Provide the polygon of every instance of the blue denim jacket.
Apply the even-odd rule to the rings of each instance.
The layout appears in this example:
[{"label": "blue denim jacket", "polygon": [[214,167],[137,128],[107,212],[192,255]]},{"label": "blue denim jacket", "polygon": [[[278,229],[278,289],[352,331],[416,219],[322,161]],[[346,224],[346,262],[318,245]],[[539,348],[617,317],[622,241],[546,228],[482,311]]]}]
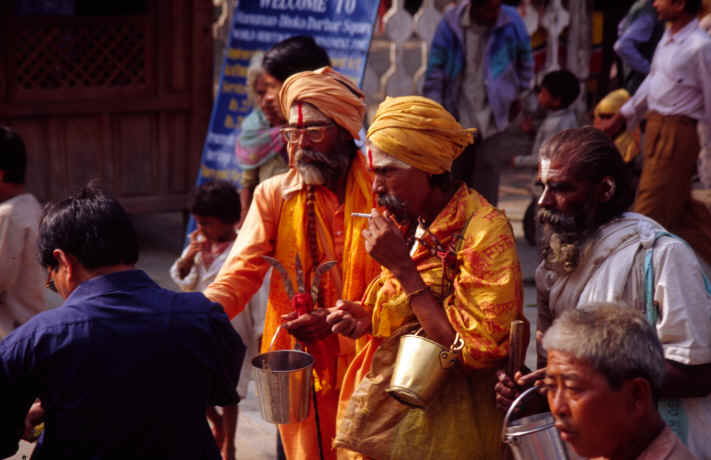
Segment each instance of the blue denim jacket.
[{"label": "blue denim jacket", "polygon": [[[522,92],[532,87],[534,65],[530,44],[530,39],[522,19],[513,7],[502,5],[497,21],[488,37],[485,50],[484,71],[488,101],[494,115],[497,127],[500,131],[507,126],[510,107]],[[465,64],[463,31],[460,20],[469,0],[464,0],[456,7],[446,12],[437,29],[431,45],[423,89],[423,95],[439,102],[458,119],[457,102],[461,91]]]}]

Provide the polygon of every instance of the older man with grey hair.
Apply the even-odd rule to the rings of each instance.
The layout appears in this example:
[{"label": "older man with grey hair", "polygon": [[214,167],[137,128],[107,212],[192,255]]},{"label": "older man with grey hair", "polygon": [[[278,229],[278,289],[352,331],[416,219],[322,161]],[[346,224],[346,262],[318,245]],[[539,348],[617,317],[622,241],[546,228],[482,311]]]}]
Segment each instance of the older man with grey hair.
[{"label": "older man with grey hair", "polygon": [[696,458],[664,423],[656,406],[664,378],[665,364],[663,350],[655,331],[642,314],[622,304],[601,303],[591,304],[567,311],[555,321],[543,338],[543,346],[547,351],[548,362],[544,386],[550,408],[562,438],[570,444],[579,455],[589,458],[653,460],[658,459],[688,460]]},{"label": "older man with grey hair", "polygon": [[[654,326],[664,351],[666,373],[660,395],[660,412],[668,425],[697,456],[711,459],[711,445],[708,441],[708,428],[711,424],[711,344],[710,286],[695,253],[687,244],[653,220],[639,214],[626,211],[635,197],[629,173],[612,141],[600,131],[589,126],[561,132],[544,143],[540,151],[538,182],[542,190],[538,203],[541,226],[541,262],[536,271],[536,284],[538,299],[538,332],[543,333],[566,311],[589,303],[622,301],[646,315],[648,322]],[[532,373],[513,382],[501,371],[497,388],[497,400],[500,406],[507,406],[516,393],[512,388],[530,383],[541,375]],[[546,355],[539,349],[539,368],[545,368]]]}]

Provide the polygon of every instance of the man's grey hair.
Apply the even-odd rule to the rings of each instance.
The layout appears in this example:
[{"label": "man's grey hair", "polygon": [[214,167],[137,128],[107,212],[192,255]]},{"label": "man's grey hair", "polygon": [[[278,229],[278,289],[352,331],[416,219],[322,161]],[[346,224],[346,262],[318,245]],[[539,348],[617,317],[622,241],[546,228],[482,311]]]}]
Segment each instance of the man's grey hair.
[{"label": "man's grey hair", "polygon": [[647,379],[651,385],[655,400],[662,385],[665,369],[665,361],[662,347],[655,330],[640,312],[622,303],[592,303],[565,312],[557,319],[544,335],[543,346],[547,351],[554,350],[572,355],[576,358],[588,362],[595,370],[603,375],[613,389],[619,389],[624,381],[639,377]]}]

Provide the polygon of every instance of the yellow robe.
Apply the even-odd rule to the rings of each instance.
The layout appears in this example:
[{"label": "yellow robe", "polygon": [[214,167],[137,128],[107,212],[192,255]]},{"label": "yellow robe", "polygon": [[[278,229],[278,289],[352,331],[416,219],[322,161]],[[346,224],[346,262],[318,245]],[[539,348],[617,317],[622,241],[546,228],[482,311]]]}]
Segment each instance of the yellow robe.
[{"label": "yellow robe", "polygon": [[[504,214],[492,206],[479,194],[463,185],[430,226],[430,231],[445,247],[451,244],[454,237],[464,231],[461,247],[457,253],[458,267],[453,275],[453,290],[441,301],[451,324],[464,340],[463,363],[471,372],[473,393],[477,394],[477,403],[462,402],[462,410],[471,409],[463,418],[469,421],[465,430],[473,429],[467,448],[473,448],[478,456],[468,456],[446,439],[422,439],[416,430],[393,443],[393,453],[403,454],[415,447],[421,458],[469,458],[496,459],[501,454],[500,433],[503,416],[494,406],[494,371],[503,367],[508,353],[509,326],[512,320],[524,319],[522,311],[522,278],[512,230]],[[351,395],[372,364],[373,355],[383,340],[401,326],[416,320],[401,285],[390,271],[383,269],[380,276],[369,285],[364,296],[363,306],[372,312],[372,335],[362,340],[362,347],[344,377],[339,404],[339,424]],[[420,243],[413,256],[421,276],[435,296],[441,297],[442,275],[442,262]],[[359,454],[339,448],[339,459],[364,458]],[[412,445],[431,446],[438,442],[443,444],[442,449],[434,448],[425,453]],[[438,457],[444,449],[450,450],[446,457]],[[430,434],[434,434],[437,428],[431,428]],[[450,455],[454,449],[456,456]]]}]

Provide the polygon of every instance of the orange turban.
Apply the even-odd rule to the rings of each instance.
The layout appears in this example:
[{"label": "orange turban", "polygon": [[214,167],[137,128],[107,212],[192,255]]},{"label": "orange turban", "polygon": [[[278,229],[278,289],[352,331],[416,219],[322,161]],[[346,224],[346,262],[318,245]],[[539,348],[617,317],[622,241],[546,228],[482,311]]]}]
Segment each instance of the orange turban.
[{"label": "orange turban", "polygon": [[303,102],[311,104],[326,116],[348,131],[354,139],[359,139],[359,131],[362,125],[366,107],[364,101],[364,95],[352,81],[329,67],[323,67],[317,70],[300,72],[289,77],[283,84],[279,94],[280,104],[284,117],[288,119],[291,106],[295,102]]},{"label": "orange turban", "polygon": [[417,96],[403,96],[405,97],[386,98],[380,105],[373,121],[367,133],[368,140],[385,153],[429,174],[440,174],[451,170],[452,163],[461,153],[466,146],[473,142],[474,129],[464,129],[443,106],[428,98]]}]

